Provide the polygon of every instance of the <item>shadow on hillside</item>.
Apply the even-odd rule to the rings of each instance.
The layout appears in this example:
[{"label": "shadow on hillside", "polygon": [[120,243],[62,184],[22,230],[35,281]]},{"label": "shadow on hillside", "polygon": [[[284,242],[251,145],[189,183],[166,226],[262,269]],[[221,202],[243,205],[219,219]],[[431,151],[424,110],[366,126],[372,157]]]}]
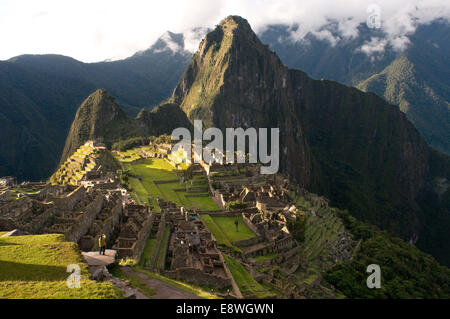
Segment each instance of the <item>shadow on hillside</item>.
[{"label": "shadow on hillside", "polygon": [[6,241],[0,240],[0,246],[9,246],[14,245],[18,245],[20,244],[8,242]]},{"label": "shadow on hillside", "polygon": [[6,261],[0,260],[0,281],[57,281],[66,279],[70,274],[66,272],[66,267],[60,266],[44,265],[28,264]]}]

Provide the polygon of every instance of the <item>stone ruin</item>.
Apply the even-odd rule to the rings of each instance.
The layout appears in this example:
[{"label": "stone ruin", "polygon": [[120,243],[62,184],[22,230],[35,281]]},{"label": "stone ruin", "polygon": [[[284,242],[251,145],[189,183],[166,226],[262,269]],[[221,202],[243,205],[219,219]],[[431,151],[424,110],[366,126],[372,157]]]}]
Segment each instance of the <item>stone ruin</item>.
[{"label": "stone ruin", "polygon": [[150,213],[146,205],[127,204],[124,210],[125,212],[119,230],[119,234],[112,249],[117,250],[118,258],[123,258],[127,257],[139,260],[153,226],[154,214]]},{"label": "stone ruin", "polygon": [[162,273],[168,277],[193,283],[223,289],[231,286],[231,277],[227,268],[223,257],[216,244],[216,240],[203,223],[197,214],[185,212],[179,210],[168,213],[168,220],[171,226],[171,234],[167,252],[170,268]]},{"label": "stone ruin", "polygon": [[13,187],[17,185],[17,178],[15,177],[10,176],[0,177],[0,187]]},{"label": "stone ruin", "polygon": [[[5,202],[0,202],[0,229],[5,230],[19,229],[31,234],[55,233],[64,234],[66,240],[78,243],[82,251],[98,250],[98,239],[101,234],[107,235],[107,245],[110,247],[115,243],[126,250],[118,249],[125,256],[140,256],[152,226],[150,215],[146,206],[134,205],[123,201],[123,189],[107,189],[79,186],[42,184],[36,193],[24,195]],[[37,188],[37,184],[22,186]]]}]

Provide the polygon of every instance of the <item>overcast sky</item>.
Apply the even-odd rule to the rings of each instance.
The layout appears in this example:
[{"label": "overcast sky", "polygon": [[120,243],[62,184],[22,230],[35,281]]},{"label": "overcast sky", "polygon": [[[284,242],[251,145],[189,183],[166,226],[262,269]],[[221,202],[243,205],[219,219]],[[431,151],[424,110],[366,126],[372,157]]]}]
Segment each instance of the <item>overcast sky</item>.
[{"label": "overcast sky", "polygon": [[291,40],[300,42],[305,33],[311,32],[334,43],[340,40],[319,29],[331,19],[339,23],[340,37],[357,37],[356,25],[367,20],[369,5],[375,3],[380,7],[381,26],[387,34],[386,40],[375,39],[364,48],[369,52],[378,48],[388,42],[401,49],[407,42],[407,36],[414,32],[418,24],[427,23],[438,18],[443,18],[450,22],[450,0],[379,0],[286,0],[282,1],[252,0],[194,0],[190,1],[166,0],[153,1],[129,0],[0,0],[0,60],[27,53],[40,54],[51,53],[67,55],[86,62],[125,58],[140,50],[146,49],[167,30],[189,34],[188,49],[193,50],[197,48],[199,39],[187,31],[195,27],[211,28],[229,14],[239,15],[247,19],[256,32],[262,32],[267,25],[274,24],[300,25],[299,31],[292,33]]}]

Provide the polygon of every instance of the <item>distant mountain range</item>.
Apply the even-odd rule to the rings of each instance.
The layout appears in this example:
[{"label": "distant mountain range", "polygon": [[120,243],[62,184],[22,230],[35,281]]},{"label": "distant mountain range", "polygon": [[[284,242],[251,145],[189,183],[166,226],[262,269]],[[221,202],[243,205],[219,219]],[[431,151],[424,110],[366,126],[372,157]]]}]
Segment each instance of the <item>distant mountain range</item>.
[{"label": "distant mountain range", "polygon": [[[127,59],[113,62],[83,63],[68,57],[55,55],[22,55],[0,63],[0,119],[3,124],[0,129],[0,163],[0,175],[15,175],[21,180],[36,180],[47,178],[55,169],[64,147],[64,141],[77,108],[92,91],[103,88],[115,97],[125,112],[133,117],[143,108],[152,108],[168,97],[191,59],[192,53],[186,50],[183,35],[166,32],[147,50],[139,52]],[[378,32],[360,25],[360,36],[355,39],[342,39],[333,46],[328,40],[320,40],[308,34],[305,41],[295,42],[289,39],[290,29],[286,26],[272,26],[260,35],[262,42],[268,44],[288,67],[303,70],[314,78],[326,78],[373,92],[401,108],[430,145],[450,155],[449,64],[449,25],[440,21],[420,27],[411,38],[411,44],[406,51],[399,53],[388,47],[381,55],[369,56],[360,50],[361,46],[373,36],[384,36]]]},{"label": "distant mountain range", "polygon": [[9,175],[17,176],[21,180],[38,180],[47,178],[57,167],[71,123],[77,109],[87,96],[97,89],[105,88],[118,100],[125,112],[132,116],[136,116],[143,107],[151,108],[169,96],[191,58],[191,53],[184,50],[173,50],[173,43],[179,43],[183,49],[183,36],[167,33],[146,51],[139,52],[127,59],[113,62],[83,63],[68,57],[55,55],[24,55],[5,61],[0,61],[0,134],[0,176]]},{"label": "distant mountain range", "polygon": [[[147,50],[139,52],[127,59],[113,62],[83,63],[68,57],[55,55],[22,55],[0,63],[0,119],[2,123],[0,130],[0,175],[15,175],[21,180],[36,180],[47,178],[55,169],[64,147],[64,141],[77,108],[90,93],[97,89],[105,88],[114,97],[128,115],[135,116],[143,107],[152,108],[168,97],[191,59],[192,53],[186,50],[183,35],[167,32]],[[448,24],[438,21],[431,24],[418,27],[416,33],[410,37],[411,43],[406,51],[398,53],[388,46],[383,53],[370,56],[360,50],[361,46],[375,36],[384,36],[378,31],[374,31],[361,24],[359,37],[352,39],[342,39],[333,45],[327,40],[321,40],[312,35],[307,35],[305,41],[295,42],[289,39],[290,31],[287,26],[272,26],[259,36],[263,43],[267,43],[288,67],[303,70],[314,78],[326,78],[373,92],[400,107],[430,145],[450,155],[449,58],[450,32]]]},{"label": "distant mountain range", "polygon": [[330,198],[333,205],[348,210],[359,219],[375,224],[413,242],[446,264],[450,264],[449,241],[450,213],[450,158],[428,146],[417,130],[399,109],[372,93],[368,93],[328,80],[314,80],[304,72],[286,67],[278,56],[259,40],[245,19],[230,15],[204,38],[170,97],[152,112],[143,111],[134,119],[129,118],[104,90],[96,91],[79,108],[66,142],[63,160],[88,139],[101,138],[109,144],[128,137],[168,132],[176,125],[189,125],[188,120],[202,119],[205,125],[217,127],[223,130],[228,127],[280,127],[281,170],[292,180],[311,191]]},{"label": "distant mountain range", "polygon": [[[290,31],[286,26],[272,26],[261,35],[262,42],[270,44],[271,49],[275,50],[285,64],[292,68],[303,70],[312,77],[317,79],[324,78],[336,81],[375,93],[394,105],[398,105],[430,145],[450,155],[450,25],[442,20],[433,23],[419,26],[414,34],[410,36],[410,42],[404,51],[396,52],[389,43],[369,54],[360,49],[373,39],[384,39],[384,34],[379,30],[368,29],[364,24],[359,27],[359,37],[350,39],[341,39],[334,44],[325,39],[320,40],[308,34],[303,42],[294,42],[289,39]],[[330,27],[330,33],[337,37],[337,33]]]}]

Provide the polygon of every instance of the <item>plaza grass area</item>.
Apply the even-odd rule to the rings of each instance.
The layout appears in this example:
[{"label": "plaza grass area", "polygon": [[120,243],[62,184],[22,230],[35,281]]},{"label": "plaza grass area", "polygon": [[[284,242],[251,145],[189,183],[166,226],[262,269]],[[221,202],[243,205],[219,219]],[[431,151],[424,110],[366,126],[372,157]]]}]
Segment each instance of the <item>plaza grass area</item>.
[{"label": "plaza grass area", "polygon": [[[100,283],[90,280],[88,268],[76,244],[71,242],[66,242],[63,235],[55,234],[42,235],[16,236],[0,238],[0,298],[21,299],[29,298],[42,299],[111,299],[122,298],[122,292],[109,283]],[[81,271],[81,288],[67,288],[66,281],[70,274],[66,272],[67,266],[72,264],[79,264]]]},{"label": "plaza grass area", "polygon": [[[242,251],[239,247],[233,244],[233,242],[249,239],[255,237],[256,235],[243,221],[242,217],[214,217],[208,214],[202,214],[200,217],[206,226],[209,230],[214,236],[217,242],[217,244],[226,246],[232,248],[241,254]],[[236,231],[235,220],[238,219],[238,231]]]},{"label": "plaza grass area", "polygon": [[[255,237],[256,235],[244,222],[241,216],[237,217],[227,217],[211,216],[212,220],[218,225],[230,242],[235,242],[249,239]],[[237,231],[235,223],[236,219],[238,222],[238,229]]]},{"label": "plaza grass area", "polygon": [[[219,209],[216,203],[211,199],[207,193],[203,193],[204,197],[187,197],[192,194],[185,191],[186,185],[179,183],[178,178],[174,171],[174,167],[170,163],[163,159],[154,158],[156,159],[145,159],[132,163],[123,162],[124,170],[129,170],[134,177],[129,178],[130,187],[134,190],[141,201],[154,206],[156,211],[160,210],[156,202],[156,196],[167,201],[171,201],[188,209],[194,209],[211,211]],[[139,181],[138,175],[141,179]]]},{"label": "plaza grass area", "polygon": [[241,292],[245,298],[267,298],[274,297],[274,293],[269,291],[256,281],[240,263],[228,255],[224,254],[225,261],[233,276]]}]

